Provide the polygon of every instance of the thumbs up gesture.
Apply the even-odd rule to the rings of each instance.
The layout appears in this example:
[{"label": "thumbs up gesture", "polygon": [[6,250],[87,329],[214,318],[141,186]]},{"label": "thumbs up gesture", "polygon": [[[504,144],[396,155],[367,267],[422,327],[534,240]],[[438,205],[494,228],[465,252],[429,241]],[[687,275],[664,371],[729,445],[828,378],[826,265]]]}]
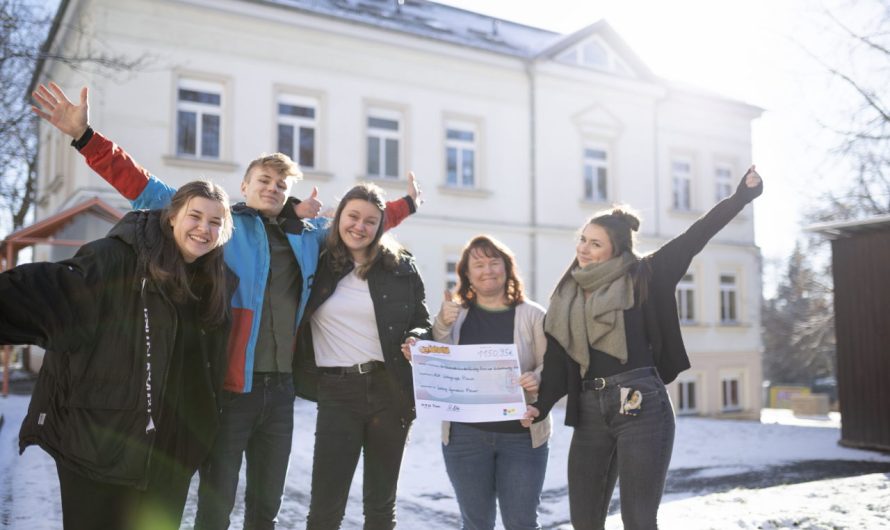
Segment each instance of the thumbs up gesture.
[{"label": "thumbs up gesture", "polygon": [[451,292],[446,289],[444,292],[443,302],[438,315],[437,318],[444,326],[449,327],[454,324],[461,309],[461,304],[457,302],[453,301],[453,296]]},{"label": "thumbs up gesture", "polygon": [[295,211],[298,217],[306,219],[317,217],[323,205],[321,201],[318,198],[318,189],[315,185],[309,197],[303,200],[295,206]]}]

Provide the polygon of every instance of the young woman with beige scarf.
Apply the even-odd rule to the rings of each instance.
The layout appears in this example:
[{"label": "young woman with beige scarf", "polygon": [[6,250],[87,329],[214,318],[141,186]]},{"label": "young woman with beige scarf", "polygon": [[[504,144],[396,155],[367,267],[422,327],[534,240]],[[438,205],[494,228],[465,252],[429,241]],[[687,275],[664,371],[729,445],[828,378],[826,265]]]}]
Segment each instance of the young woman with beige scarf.
[{"label": "young woman with beige scarf", "polygon": [[762,182],[753,165],[746,173],[734,194],[722,201],[680,235],[644,258],[634,254],[632,233],[639,229],[639,218],[619,207],[594,216],[583,227],[576,248],[576,256],[552,294],[544,326],[548,342],[538,401],[528,408],[524,425],[543,420],[560,397],[568,395],[565,424],[575,427],[569,455],[568,478],[571,521],[575,529],[603,529],[616,479],[620,477],[621,511],[625,529],[657,529],[657,513],[671,456],[675,426],[672,408],[664,385],[690,366],[682,339],[675,297],[676,285],[685,274],[694,256],[752,200],[762,193]]}]

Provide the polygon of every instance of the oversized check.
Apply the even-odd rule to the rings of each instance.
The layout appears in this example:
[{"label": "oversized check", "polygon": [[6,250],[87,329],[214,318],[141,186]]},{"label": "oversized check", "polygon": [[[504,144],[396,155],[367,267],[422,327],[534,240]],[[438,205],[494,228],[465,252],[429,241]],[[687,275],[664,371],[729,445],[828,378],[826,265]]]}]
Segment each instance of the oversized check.
[{"label": "oversized check", "polygon": [[516,347],[512,344],[454,345],[429,341],[417,341],[411,350],[416,409],[419,418],[467,422],[489,422],[521,419],[526,409],[523,391],[518,383],[521,373]]}]

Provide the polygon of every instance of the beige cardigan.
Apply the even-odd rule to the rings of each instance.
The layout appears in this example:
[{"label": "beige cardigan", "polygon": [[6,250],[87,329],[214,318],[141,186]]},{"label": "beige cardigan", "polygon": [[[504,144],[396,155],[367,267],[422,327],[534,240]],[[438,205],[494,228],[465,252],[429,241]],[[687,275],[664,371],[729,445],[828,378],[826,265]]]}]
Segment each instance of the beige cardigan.
[{"label": "beige cardigan", "polygon": [[[514,341],[516,345],[522,373],[533,371],[540,376],[543,366],[543,360],[546,347],[546,340],[543,327],[545,311],[541,305],[528,300],[516,306],[514,325]],[[436,316],[432,330],[434,340],[445,343],[459,344],[460,330],[468,312],[467,308],[462,308],[452,326],[447,326]],[[552,428],[552,422],[549,414],[546,419],[532,425],[530,431],[533,447],[536,448],[546,443],[550,436]],[[446,446],[449,442],[450,428],[450,422],[444,421],[442,425],[442,441]],[[525,392],[526,402],[533,403],[537,400],[537,396]]]}]

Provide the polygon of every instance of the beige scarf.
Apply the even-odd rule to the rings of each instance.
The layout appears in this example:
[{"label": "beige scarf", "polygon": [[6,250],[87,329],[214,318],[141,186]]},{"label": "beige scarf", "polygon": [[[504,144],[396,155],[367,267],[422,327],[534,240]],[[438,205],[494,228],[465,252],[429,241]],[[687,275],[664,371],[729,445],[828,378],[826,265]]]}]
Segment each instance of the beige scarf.
[{"label": "beige scarf", "polygon": [[[638,259],[627,251],[621,255],[603,262],[576,269],[571,272],[573,280],[564,282],[552,296],[545,321],[545,331],[555,338],[565,349],[571,358],[580,364],[581,376],[585,376],[590,364],[589,346],[616,358],[624,364],[628,356],[623,311],[633,307],[634,301],[633,281],[628,272]],[[585,301],[585,292],[589,293]]]}]

